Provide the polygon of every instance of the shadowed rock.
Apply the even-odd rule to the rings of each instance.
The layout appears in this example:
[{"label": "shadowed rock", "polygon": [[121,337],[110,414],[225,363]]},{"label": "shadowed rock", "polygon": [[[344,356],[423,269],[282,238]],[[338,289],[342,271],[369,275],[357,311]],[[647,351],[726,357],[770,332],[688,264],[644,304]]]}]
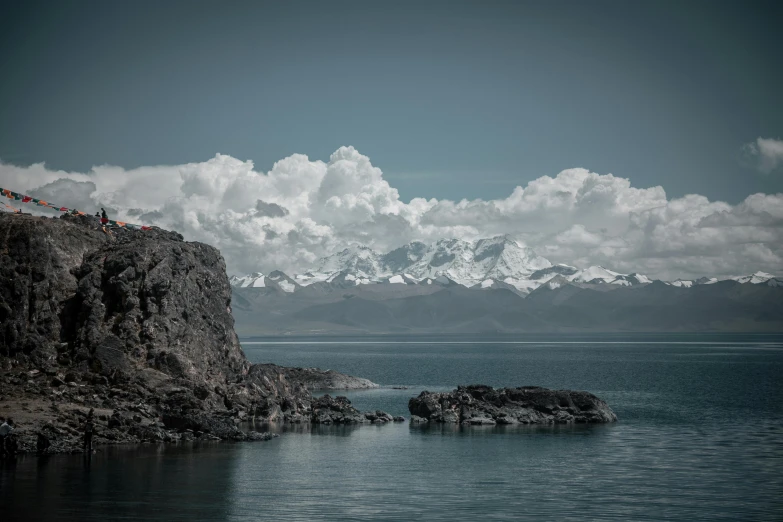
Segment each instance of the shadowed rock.
[{"label": "shadowed rock", "polygon": [[409,410],[412,416],[411,422],[422,422],[459,423],[464,425],[601,423],[617,421],[617,417],[608,405],[593,394],[584,391],[554,390],[538,387],[500,388],[496,389],[482,385],[459,386],[455,391],[444,393],[432,393],[424,390],[419,396],[409,399]]},{"label": "shadowed rock", "polygon": [[333,370],[323,370],[316,368],[281,367],[270,364],[264,365],[278,370],[286,375],[289,380],[300,383],[309,390],[345,390],[368,389],[378,388],[380,386],[367,379],[348,375],[337,372]]},{"label": "shadowed rock", "polygon": [[342,396],[332,397],[327,394],[314,400],[312,404],[312,422],[318,424],[362,424],[367,423],[384,424],[395,419],[389,414],[380,410],[368,412],[361,412],[352,406],[350,401],[346,397]]},{"label": "shadowed rock", "polygon": [[[0,214],[0,414],[16,419],[21,450],[33,450],[37,431],[52,439],[51,452],[77,449],[86,411],[95,409],[95,443],[190,440],[198,438],[244,440],[249,436],[236,426],[246,419],[320,423],[322,416],[313,414],[313,399],[306,387],[319,372],[311,370],[305,384],[288,377],[286,369],[272,365],[251,365],[242,351],[233,327],[230,288],[223,258],[215,248],[196,242],[185,242],[179,234],[161,230],[114,229],[112,237],[102,231],[93,217],[67,215],[57,218]],[[359,383],[365,380],[323,372],[332,382]],[[347,419],[356,416],[350,407],[333,410]],[[360,414],[367,423],[375,420]]]}]

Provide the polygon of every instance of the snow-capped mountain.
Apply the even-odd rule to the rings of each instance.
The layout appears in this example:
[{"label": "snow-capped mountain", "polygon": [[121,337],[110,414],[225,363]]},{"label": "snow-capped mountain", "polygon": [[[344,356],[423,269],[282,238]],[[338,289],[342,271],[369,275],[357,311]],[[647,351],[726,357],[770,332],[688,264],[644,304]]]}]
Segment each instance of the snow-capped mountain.
[{"label": "snow-capped mountain", "polygon": [[567,280],[578,283],[609,283],[613,281],[622,274],[618,273],[600,266],[590,266],[567,277]]},{"label": "snow-capped mountain", "polygon": [[526,279],[535,271],[551,266],[550,262],[537,254],[530,248],[522,246],[507,236],[498,237],[470,242],[456,239],[440,240],[429,246],[418,243],[411,243],[384,256],[384,266],[389,272],[398,271],[404,258],[410,263],[403,270],[414,279],[435,278],[443,274],[463,286],[472,286],[488,279],[503,280],[510,278],[521,280]]},{"label": "snow-capped mountain", "polygon": [[295,292],[295,291],[302,286],[281,271],[276,270],[270,273],[266,278],[266,284],[269,286],[278,288],[284,292],[289,293]]},{"label": "snow-capped mountain", "polygon": [[313,272],[317,274],[331,274],[340,272],[344,272],[356,274],[360,273],[365,277],[376,278],[384,275],[387,271],[383,266],[382,257],[370,248],[365,246],[357,245],[352,246],[330,256],[320,259]]},{"label": "snow-capped mountain", "polygon": [[246,288],[271,288],[278,289],[287,293],[291,293],[301,286],[281,271],[273,271],[267,276],[258,272],[244,276],[233,276],[229,278],[229,282],[233,287]]},{"label": "snow-capped mountain", "polygon": [[771,280],[776,278],[774,275],[760,271],[750,275],[731,277],[730,279],[734,280],[740,283],[745,283],[758,284],[765,283]]},{"label": "snow-capped mountain", "polygon": [[493,238],[470,241],[451,239],[440,240],[430,245],[420,242],[413,242],[385,254],[380,254],[365,246],[355,245],[320,260],[314,269],[295,277],[297,283],[304,286],[321,281],[331,282],[339,274],[351,275],[358,284],[403,281],[388,281],[393,277],[402,276],[408,284],[420,282],[429,279],[433,281],[441,275],[465,286],[472,286],[488,279],[507,281],[510,277],[513,281],[527,280],[532,273],[550,267],[551,263],[527,247],[522,246],[506,235]]},{"label": "snow-capped mountain", "polygon": [[580,270],[566,277],[569,281],[577,283],[600,284],[611,284],[623,286],[632,286],[642,284],[646,284],[652,282],[650,278],[644,275],[635,273],[629,274],[622,274],[605,268],[601,266],[592,266],[581,270]]},{"label": "snow-capped mountain", "polygon": [[[729,277],[723,280],[731,280],[736,281],[741,284],[764,284],[770,286],[783,286],[783,278],[778,277],[765,272],[759,271],[749,275]],[[679,279],[666,283],[673,286],[684,287],[688,288],[694,286],[719,283],[720,279],[713,277],[703,277],[693,280],[685,280]]]},{"label": "snow-capped mountain", "polygon": [[261,272],[257,272],[243,276],[232,276],[228,279],[231,286],[244,288],[249,287],[265,287],[265,277]]},{"label": "snow-capped mountain", "polygon": [[[383,254],[361,245],[354,245],[319,260],[311,270],[290,277],[283,272],[275,271],[266,276],[261,273],[230,277],[231,286],[243,288],[272,288],[289,294],[314,284],[327,285],[322,288],[350,288],[358,285],[385,284],[397,286],[408,285],[432,285],[447,286],[456,284],[479,290],[510,289],[521,295],[526,295],[549,281],[555,281],[556,285],[607,285],[606,290],[616,287],[645,285],[653,282],[649,277],[636,273],[625,274],[600,266],[591,266],[583,269],[563,264],[554,264],[507,236],[498,236],[492,238],[470,241],[455,239],[442,239],[430,244],[413,242]],[[743,284],[765,284],[771,286],[783,286],[783,279],[764,272],[757,272],[750,275],[729,278]],[[719,282],[717,278],[704,277],[694,280],[679,279],[665,284],[686,288]]]}]

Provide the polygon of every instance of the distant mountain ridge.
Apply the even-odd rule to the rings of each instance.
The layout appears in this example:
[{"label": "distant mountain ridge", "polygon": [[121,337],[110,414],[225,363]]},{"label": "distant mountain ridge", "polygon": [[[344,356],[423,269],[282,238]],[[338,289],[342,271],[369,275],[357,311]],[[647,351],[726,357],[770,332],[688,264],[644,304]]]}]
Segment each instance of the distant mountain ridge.
[{"label": "distant mountain ridge", "polygon": [[722,280],[706,277],[693,280],[657,281],[638,273],[621,273],[600,265],[581,268],[553,263],[506,236],[474,241],[442,240],[429,244],[414,242],[382,255],[365,246],[352,246],[318,261],[311,270],[290,276],[279,271],[230,278],[233,287],[231,308],[239,335],[387,333],[609,331],[703,331],[708,330],[783,331],[783,278],[761,272]]},{"label": "distant mountain ridge", "polygon": [[395,276],[401,276],[411,282],[419,282],[444,276],[464,286],[472,286],[488,279],[501,280],[510,279],[519,280],[528,278],[534,272],[552,266],[548,260],[536,254],[531,248],[523,246],[507,236],[498,236],[493,238],[470,241],[455,239],[443,239],[430,244],[412,242],[382,255],[365,246],[355,245],[320,260],[313,269],[295,276],[296,281],[303,286],[322,281],[328,281],[340,273],[351,274],[359,284],[386,281]]},{"label": "distant mountain ridge", "polygon": [[[456,239],[442,239],[431,244],[415,241],[384,254],[362,245],[354,245],[319,260],[311,270],[290,276],[280,271],[274,271],[267,275],[258,272],[243,276],[230,277],[232,287],[249,288],[264,288],[292,293],[314,284],[324,284],[342,288],[372,284],[441,285],[458,284],[468,288],[485,289],[508,289],[520,295],[526,295],[557,276],[576,284],[628,286],[648,284],[653,280],[643,274],[633,273],[625,274],[600,266],[590,266],[582,269],[562,264],[554,265],[548,260],[508,236],[497,237],[468,241]],[[764,272],[730,278],[740,283],[783,285],[783,279]],[[665,283],[679,287],[689,287],[717,282],[717,278],[704,277],[696,280],[678,280]]]}]

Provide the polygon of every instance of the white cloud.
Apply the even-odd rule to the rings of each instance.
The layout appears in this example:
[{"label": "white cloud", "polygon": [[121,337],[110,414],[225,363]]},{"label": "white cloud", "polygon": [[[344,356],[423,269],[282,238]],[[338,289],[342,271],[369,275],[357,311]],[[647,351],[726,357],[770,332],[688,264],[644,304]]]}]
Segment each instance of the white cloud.
[{"label": "white cloud", "polygon": [[783,166],[783,140],[779,139],[758,137],[756,141],[746,144],[742,149],[752,164],[761,172],[765,174],[769,174],[778,169],[778,167]]},{"label": "white cloud", "polygon": [[[697,194],[668,200],[662,187],[634,188],[629,179],[568,168],[553,177],[546,175],[514,189],[506,199],[454,201],[416,198],[406,204],[383,177],[383,172],[352,147],[341,147],[325,163],[297,153],[276,163],[268,173],[255,170],[254,163],[219,154],[207,161],[182,165],[144,167],[130,170],[109,166],[96,167],[85,174],[51,170],[40,164],[23,167],[0,163],[0,186],[40,196],[57,204],[93,212],[103,205],[118,219],[155,225],[181,232],[187,239],[206,242],[220,248],[232,273],[281,269],[290,273],[310,268],[318,258],[358,241],[384,252],[413,240],[430,241],[446,237],[477,238],[509,233],[552,261],[580,265],[601,264],[621,271],[645,273],[660,278],[737,275],[762,270],[778,274],[783,263],[783,195],[755,194],[736,205],[711,201]],[[775,148],[759,139],[754,145],[760,157]]]}]

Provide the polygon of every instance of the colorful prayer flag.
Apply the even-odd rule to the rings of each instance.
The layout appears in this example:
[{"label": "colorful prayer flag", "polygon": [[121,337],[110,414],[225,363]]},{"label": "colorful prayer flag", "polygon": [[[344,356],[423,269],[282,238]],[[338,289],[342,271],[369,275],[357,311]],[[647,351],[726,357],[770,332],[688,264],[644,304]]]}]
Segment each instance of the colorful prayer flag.
[{"label": "colorful prayer flag", "polygon": [[[83,216],[88,215],[84,212],[66,207],[59,207],[52,203],[12,191],[9,189],[0,188],[0,196],[4,196],[13,200],[18,200],[24,203],[32,203],[59,211]],[[108,224],[113,226],[124,227],[139,230],[150,230],[154,227],[118,221],[110,220],[105,218],[100,218],[101,224]],[[3,205],[17,212],[22,212],[5,203]]]}]

